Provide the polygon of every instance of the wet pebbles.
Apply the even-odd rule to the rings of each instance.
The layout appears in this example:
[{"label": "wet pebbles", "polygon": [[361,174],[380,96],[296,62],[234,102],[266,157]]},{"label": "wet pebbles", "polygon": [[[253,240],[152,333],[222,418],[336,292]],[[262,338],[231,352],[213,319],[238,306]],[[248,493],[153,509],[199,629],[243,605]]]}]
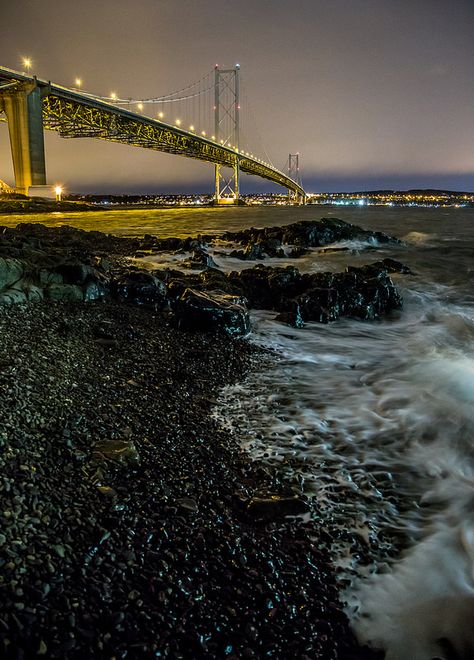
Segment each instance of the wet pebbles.
[{"label": "wet pebbles", "polygon": [[0,307],[0,658],[292,658],[369,658],[356,647],[340,605],[329,560],[314,525],[285,515],[305,512],[305,505],[275,474],[251,464],[227,434],[211,419],[210,412],[220,388],[260,365],[264,357],[247,343],[216,334],[188,333],[168,325],[163,314],[119,303],[46,303]]}]

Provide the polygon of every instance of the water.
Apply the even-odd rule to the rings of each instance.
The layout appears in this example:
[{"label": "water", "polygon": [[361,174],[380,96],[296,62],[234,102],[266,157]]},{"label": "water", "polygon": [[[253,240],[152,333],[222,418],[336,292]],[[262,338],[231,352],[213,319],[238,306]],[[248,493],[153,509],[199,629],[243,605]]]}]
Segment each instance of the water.
[{"label": "water", "polygon": [[[474,209],[322,209],[309,207],[105,212],[94,214],[35,216],[34,221],[63,223],[125,235],[148,233],[164,236],[211,233],[251,226],[277,225],[330,215],[401,237],[405,243],[396,247],[350,244],[347,252],[320,254],[315,249],[309,256],[292,263],[307,271],[343,269],[347,264],[359,265],[389,256],[409,265],[415,275],[394,277],[404,297],[404,310],[378,322],[343,320],[330,325],[309,324],[302,330],[293,330],[274,321],[272,313],[255,311],[253,341],[276,351],[276,360],[262,373],[251,374],[245,382],[224,390],[216,414],[231,430],[254,460],[278,467],[290,482],[313,499],[315,521],[323,533],[320,541],[329,545],[348,613],[360,640],[387,650],[387,658],[394,660],[474,658],[474,263]],[[214,258],[223,269],[249,266],[228,258],[223,244]],[[1,224],[34,219],[3,216]],[[282,260],[268,260],[269,264],[286,263]]]}]

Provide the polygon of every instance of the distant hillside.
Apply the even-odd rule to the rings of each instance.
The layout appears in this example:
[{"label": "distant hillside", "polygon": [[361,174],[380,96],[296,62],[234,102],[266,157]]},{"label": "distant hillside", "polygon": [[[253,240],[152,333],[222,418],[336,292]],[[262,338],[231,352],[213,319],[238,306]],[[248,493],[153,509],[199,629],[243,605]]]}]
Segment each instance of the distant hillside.
[{"label": "distant hillside", "polygon": [[443,195],[450,196],[460,196],[467,195],[469,196],[474,195],[474,192],[456,191],[433,189],[411,189],[407,190],[383,189],[382,190],[356,191],[332,193],[329,194],[348,195],[375,196],[384,195],[419,195],[428,196],[432,195],[437,196]]}]

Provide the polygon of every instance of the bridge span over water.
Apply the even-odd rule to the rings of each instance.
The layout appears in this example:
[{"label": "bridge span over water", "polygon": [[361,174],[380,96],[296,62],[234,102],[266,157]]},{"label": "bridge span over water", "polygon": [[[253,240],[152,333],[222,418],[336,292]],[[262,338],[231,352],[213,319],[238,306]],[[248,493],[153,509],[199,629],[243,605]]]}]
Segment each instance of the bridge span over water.
[{"label": "bridge span over water", "polygon": [[[252,154],[239,148],[239,66],[232,69],[215,71],[214,93],[215,133],[212,138],[164,121],[146,116],[120,105],[132,105],[130,100],[99,97],[0,66],[0,120],[7,121],[14,171],[16,191],[26,194],[33,194],[47,184],[44,143],[44,129],[55,130],[64,138],[95,138],[170,153],[215,164],[215,198],[217,203],[238,203],[241,172],[261,177],[288,189],[290,198],[295,203],[304,203],[305,192],[298,180]],[[222,81],[229,90],[229,79],[224,79],[225,74],[233,74],[232,104],[224,108],[220,117]],[[219,132],[224,113],[233,119],[232,137],[221,138]]]}]

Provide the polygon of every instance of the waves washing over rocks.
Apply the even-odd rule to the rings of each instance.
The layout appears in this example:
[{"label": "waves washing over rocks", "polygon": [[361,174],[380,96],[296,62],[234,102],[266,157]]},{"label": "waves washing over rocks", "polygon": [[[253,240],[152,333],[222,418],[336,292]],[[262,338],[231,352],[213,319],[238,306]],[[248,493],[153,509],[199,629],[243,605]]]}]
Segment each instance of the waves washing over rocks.
[{"label": "waves washing over rocks", "polygon": [[[278,466],[289,482],[311,498],[312,518],[325,532],[326,544],[339,577],[340,594],[360,642],[385,651],[387,660],[474,658],[474,442],[474,309],[472,291],[473,270],[468,255],[473,246],[472,224],[467,227],[460,218],[447,228],[440,217],[425,218],[424,230],[410,230],[410,218],[399,218],[398,235],[404,236],[404,246],[392,248],[392,255],[413,270],[412,276],[394,276],[404,298],[404,309],[371,325],[346,319],[328,326],[311,324],[299,331],[284,329],[265,312],[254,315],[254,342],[275,351],[275,364],[263,374],[251,375],[247,381],[225,390],[220,407],[247,452],[260,464]],[[321,266],[321,253],[307,266],[314,271],[327,267],[330,256],[337,259],[338,265],[354,256],[337,252],[338,243]]]},{"label": "waves washing over rocks", "polygon": [[[27,428],[30,414],[42,437],[53,437],[39,483],[31,466],[41,459],[17,433],[8,438],[14,455],[3,482],[25,491],[8,493],[4,510],[13,512],[15,529],[8,522],[0,553],[8,549],[7,603],[0,612],[0,635],[10,649],[60,657],[136,657],[250,658],[254,657],[422,660],[474,658],[474,290],[472,210],[343,209],[316,223],[313,209],[283,213],[263,208],[250,230],[242,210],[230,212],[230,230],[218,236],[215,215],[206,217],[192,237],[148,222],[146,236],[136,227],[126,239],[63,228],[50,232],[37,226],[4,231],[0,248],[3,303],[30,303],[25,329],[18,314],[3,306],[0,324],[7,329],[9,317],[16,331],[4,334],[18,349],[27,330],[45,328],[33,364],[52,356],[68,377],[61,384],[55,371],[53,391],[39,418],[33,406],[49,373],[26,369],[24,389],[15,390],[16,358],[1,368],[0,379],[11,400],[11,424]],[[41,528],[43,514],[53,520],[53,550],[45,549]],[[69,467],[69,481],[48,475],[55,461]],[[77,485],[84,509],[66,507]],[[45,564],[28,564],[32,547],[45,558]],[[77,537],[84,563],[75,564],[73,537]],[[93,408],[99,390],[94,380],[97,369],[105,395]],[[55,491],[64,501],[55,513],[49,503]],[[27,491],[31,483],[38,490],[36,506]],[[26,602],[25,592],[38,605],[34,613]],[[115,451],[126,454],[125,462],[114,463]],[[15,533],[20,545],[9,547]]]}]

